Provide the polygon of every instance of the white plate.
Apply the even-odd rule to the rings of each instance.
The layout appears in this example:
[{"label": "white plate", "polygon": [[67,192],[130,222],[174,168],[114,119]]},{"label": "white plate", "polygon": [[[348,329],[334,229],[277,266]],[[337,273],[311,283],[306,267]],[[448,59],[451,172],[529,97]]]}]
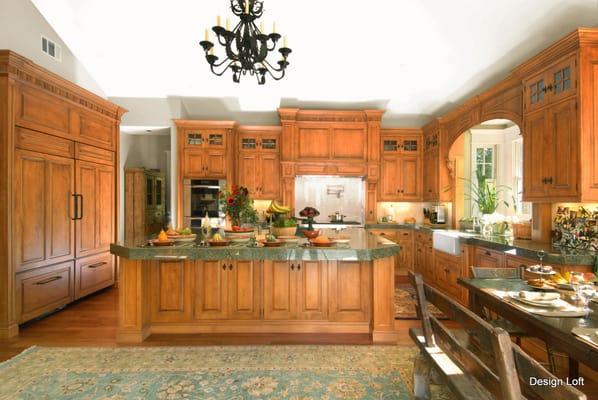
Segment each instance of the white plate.
[{"label": "white plate", "polygon": [[537,271],[534,271],[528,268],[527,267],[526,271],[533,274],[544,275],[552,275],[556,274],[556,271],[552,270],[549,272],[542,272],[541,270]]},{"label": "white plate", "polygon": [[533,306],[549,308],[554,308],[558,307],[558,299],[547,301],[536,301],[520,297],[517,293],[512,293],[508,296],[511,298],[522,303],[527,304]]},{"label": "white plate", "polygon": [[350,241],[350,239],[332,239],[335,243],[344,244],[349,243]]}]

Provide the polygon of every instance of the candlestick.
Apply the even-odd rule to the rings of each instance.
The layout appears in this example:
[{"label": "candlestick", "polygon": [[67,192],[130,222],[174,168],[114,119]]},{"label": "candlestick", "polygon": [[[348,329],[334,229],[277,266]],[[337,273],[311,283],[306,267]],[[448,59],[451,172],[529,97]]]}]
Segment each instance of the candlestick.
[{"label": "candlestick", "polygon": [[264,33],[264,22],[261,22],[260,25],[260,29],[261,33]]},{"label": "candlestick", "polygon": [[226,21],[226,29],[227,31],[230,30],[230,20],[227,16]]},{"label": "candlestick", "polygon": [[205,30],[205,41],[209,41],[209,32],[207,28]]},{"label": "candlestick", "polygon": [[217,18],[217,24],[215,25],[220,26],[221,26],[221,16],[218,15]]},{"label": "candlestick", "polygon": [[214,55],[214,50],[215,50],[213,46],[210,50],[210,54],[213,55]]},{"label": "candlestick", "polygon": [[245,13],[248,14],[249,14],[249,0],[245,0]]},{"label": "candlestick", "polygon": [[283,47],[287,48],[288,47],[287,36],[284,36],[283,45]]},{"label": "candlestick", "polygon": [[273,22],[273,28],[272,32],[275,33],[276,33],[276,22]]}]

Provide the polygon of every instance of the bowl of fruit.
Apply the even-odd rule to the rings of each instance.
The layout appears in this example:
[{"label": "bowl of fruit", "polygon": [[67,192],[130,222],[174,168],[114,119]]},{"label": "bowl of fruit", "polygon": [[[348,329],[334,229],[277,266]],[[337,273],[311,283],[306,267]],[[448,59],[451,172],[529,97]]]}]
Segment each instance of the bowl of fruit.
[{"label": "bowl of fruit", "polygon": [[149,241],[151,246],[171,246],[174,244],[174,240],[170,239],[164,230],[161,230],[156,239],[153,239]]},{"label": "bowl of fruit", "polygon": [[166,233],[167,233],[168,238],[173,240],[176,242],[192,242],[196,240],[197,235],[192,232],[191,228],[188,227],[177,230],[173,230],[170,226],[169,229]]},{"label": "bowl of fruit", "polygon": [[298,225],[296,219],[290,216],[291,210],[291,206],[283,205],[274,200],[270,204],[266,211],[270,216],[270,220],[272,227],[272,232],[276,237],[285,236],[294,236]]},{"label": "bowl of fruit", "polygon": [[321,231],[319,230],[303,230],[302,232],[305,237],[309,239],[314,239],[318,237],[320,235]]},{"label": "bowl of fruit", "polygon": [[336,242],[330,240],[328,237],[324,236],[319,236],[313,239],[310,239],[310,242],[313,246],[318,247],[332,247],[335,243]]},{"label": "bowl of fruit", "polygon": [[254,236],[254,228],[237,226],[232,226],[231,229],[226,229],[225,232],[226,237],[232,240],[239,239],[249,240],[250,238]]},{"label": "bowl of fruit", "polygon": [[221,247],[228,246],[231,242],[231,240],[224,239],[220,234],[221,233],[215,233],[211,240],[209,240],[209,246],[214,247]]},{"label": "bowl of fruit", "polygon": [[260,242],[262,243],[264,247],[279,247],[285,244],[285,241],[276,238],[273,234],[269,233],[270,234],[266,235],[266,239]]}]

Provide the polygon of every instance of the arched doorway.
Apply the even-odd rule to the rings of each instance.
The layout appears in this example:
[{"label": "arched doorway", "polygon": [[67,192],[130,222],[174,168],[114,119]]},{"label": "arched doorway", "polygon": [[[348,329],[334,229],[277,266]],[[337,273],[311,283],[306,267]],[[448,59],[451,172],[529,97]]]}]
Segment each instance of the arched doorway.
[{"label": "arched doorway", "polygon": [[[531,219],[531,204],[523,202],[522,196],[523,182],[523,138],[519,125],[509,119],[490,119],[463,131],[453,142],[449,150],[448,160],[453,189],[452,194],[452,223],[455,228],[473,229],[473,219],[488,213],[489,209],[495,212],[497,219],[501,215],[508,219]],[[496,198],[483,203],[486,207],[477,203],[482,185],[491,192],[496,194]]]}]

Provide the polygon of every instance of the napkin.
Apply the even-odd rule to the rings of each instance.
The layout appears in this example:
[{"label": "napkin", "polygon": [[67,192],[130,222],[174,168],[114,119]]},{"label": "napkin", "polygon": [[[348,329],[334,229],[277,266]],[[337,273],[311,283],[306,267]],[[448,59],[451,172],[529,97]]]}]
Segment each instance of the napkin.
[{"label": "napkin", "polygon": [[519,297],[529,300],[536,301],[551,301],[555,300],[560,299],[560,294],[552,292],[539,292],[523,291],[519,291]]}]

